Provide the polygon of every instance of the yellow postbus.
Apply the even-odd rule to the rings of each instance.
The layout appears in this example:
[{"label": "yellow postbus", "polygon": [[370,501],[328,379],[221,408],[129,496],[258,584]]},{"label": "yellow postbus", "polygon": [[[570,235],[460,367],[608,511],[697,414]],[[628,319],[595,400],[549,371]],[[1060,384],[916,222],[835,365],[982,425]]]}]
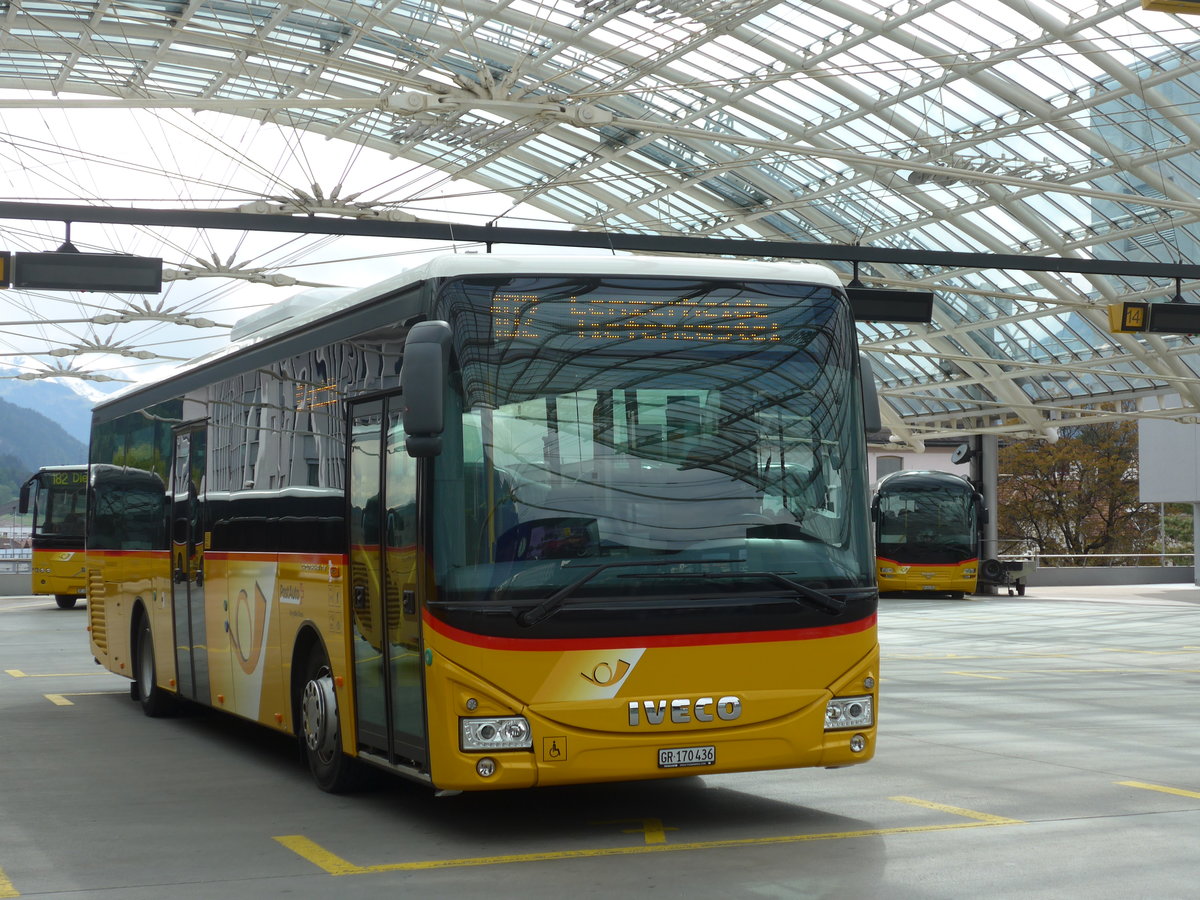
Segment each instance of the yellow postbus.
[{"label": "yellow postbus", "polygon": [[917,592],[946,594],[961,599],[964,595],[976,592],[981,572],[981,543],[987,516],[982,496],[967,479],[957,474],[939,471],[903,470],[886,475],[877,485],[871,509],[876,531],[876,560],[879,591],[884,594]]},{"label": "yellow postbus", "polygon": [[132,693],[149,716],[163,715],[180,699],[222,709],[297,737],[319,786],[342,791],[369,765],[448,791],[529,787],[866,762],[875,752],[879,653],[864,433],[879,414],[871,379],[862,377],[852,312],[835,272],[813,265],[668,258],[456,255],[435,258],[378,285],[307,306],[303,295],[238,322],[227,348],[191,363],[160,383],[135,387],[95,407],[91,451],[88,593],[92,650],[100,664],[133,680]]},{"label": "yellow postbus", "polygon": [[32,594],[53,596],[61,609],[72,609],[85,594],[86,572],[84,549],[85,512],[87,492],[88,466],[80,465],[41,466],[20,488],[18,506],[20,514],[33,513],[30,537],[32,556]]}]

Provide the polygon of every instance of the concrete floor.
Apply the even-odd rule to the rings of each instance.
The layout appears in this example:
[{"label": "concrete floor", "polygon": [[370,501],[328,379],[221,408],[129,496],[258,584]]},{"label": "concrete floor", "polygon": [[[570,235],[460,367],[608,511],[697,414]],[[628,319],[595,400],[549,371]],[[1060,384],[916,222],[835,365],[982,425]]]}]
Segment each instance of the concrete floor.
[{"label": "concrete floor", "polygon": [[1025,597],[886,599],[881,606],[882,669],[879,752],[861,768],[694,777],[680,781],[437,798],[418,786],[389,781],[371,793],[338,798],[313,787],[288,741],[213,712],[148,720],[128,698],[128,682],[99,669],[88,655],[85,607],[63,612],[41,598],[0,598],[0,898],[297,898],[417,896],[489,898],[671,897],[924,898],[1196,898],[1200,889],[1200,588],[1158,585],[1141,588],[1032,588]]}]

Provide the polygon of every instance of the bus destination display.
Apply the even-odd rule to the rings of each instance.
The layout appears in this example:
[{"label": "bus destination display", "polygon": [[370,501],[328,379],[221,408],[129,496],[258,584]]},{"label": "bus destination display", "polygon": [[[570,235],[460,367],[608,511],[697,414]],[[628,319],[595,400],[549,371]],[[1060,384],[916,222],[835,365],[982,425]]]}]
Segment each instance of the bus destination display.
[{"label": "bus destination display", "polygon": [[781,340],[778,323],[771,320],[772,306],[764,301],[745,299],[715,299],[612,297],[570,297],[563,299],[544,300],[536,294],[496,292],[491,305],[496,340],[539,339],[564,332],[585,340],[654,339],[684,341],[734,341],[775,342]]}]

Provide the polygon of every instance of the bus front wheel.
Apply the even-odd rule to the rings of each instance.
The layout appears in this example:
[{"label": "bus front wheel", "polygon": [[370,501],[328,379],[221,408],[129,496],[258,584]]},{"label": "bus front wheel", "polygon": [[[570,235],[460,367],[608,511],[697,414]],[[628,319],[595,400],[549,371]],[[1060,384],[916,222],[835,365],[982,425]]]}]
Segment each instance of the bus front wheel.
[{"label": "bus front wheel", "polygon": [[55,598],[58,608],[66,610],[73,609],[76,605],[77,599],[76,595],[64,594],[57,594]]},{"label": "bus front wheel", "polygon": [[356,762],[341,751],[341,732],[336,691],[330,665],[320,644],[311,647],[300,684],[298,702],[300,726],[298,732],[301,748],[311,773],[321,789],[331,793],[347,792],[357,784]]},{"label": "bus front wheel", "polygon": [[136,670],[137,674],[137,697],[145,714],[150,717],[160,717],[170,713],[173,706],[172,696],[157,685],[156,666],[151,627],[148,618],[143,615],[139,623],[136,642],[137,652]]}]

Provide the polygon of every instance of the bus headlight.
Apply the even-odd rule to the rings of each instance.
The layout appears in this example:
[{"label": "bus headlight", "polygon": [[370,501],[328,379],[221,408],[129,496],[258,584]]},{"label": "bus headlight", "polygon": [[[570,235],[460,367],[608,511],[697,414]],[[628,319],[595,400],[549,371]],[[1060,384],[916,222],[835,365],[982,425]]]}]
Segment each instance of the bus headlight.
[{"label": "bus headlight", "polygon": [[894,575],[895,571],[893,567],[879,567],[879,573],[883,575]]},{"label": "bus headlight", "polygon": [[461,749],[466,752],[477,752],[512,749],[531,749],[532,743],[531,731],[528,721],[523,717],[494,717],[460,718]]},{"label": "bus headlight", "polygon": [[824,726],[826,730],[834,730],[871,727],[874,725],[873,710],[873,698],[868,696],[834,698],[827,703]]}]

